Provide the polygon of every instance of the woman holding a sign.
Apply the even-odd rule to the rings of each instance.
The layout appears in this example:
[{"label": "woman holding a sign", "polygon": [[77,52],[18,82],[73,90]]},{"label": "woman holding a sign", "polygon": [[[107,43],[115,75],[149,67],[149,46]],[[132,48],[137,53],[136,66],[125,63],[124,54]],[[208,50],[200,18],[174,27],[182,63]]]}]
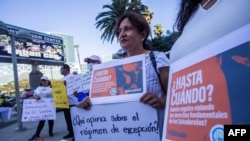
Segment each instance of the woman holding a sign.
[{"label": "woman holding a sign", "polygon": [[[132,12],[128,11],[123,15],[119,18],[116,26],[114,30],[122,48],[127,51],[127,57],[130,57],[142,54],[146,54],[146,68],[142,68],[146,70],[146,81],[147,86],[146,93],[140,98],[140,102],[148,104],[154,108],[157,109],[157,113],[159,125],[160,137],[161,137],[163,126],[164,117],[164,113],[166,98],[167,85],[168,81],[169,61],[165,54],[162,52],[154,51],[153,50],[151,54],[150,47],[145,43],[150,33],[150,29],[149,25],[143,16],[139,14]],[[79,105],[85,109],[89,109],[91,107],[91,103],[89,98],[85,98]],[[157,64],[154,66],[153,64]]]},{"label": "woman holding a sign", "polygon": [[[48,78],[47,76],[42,76],[41,79],[40,86],[35,89],[34,94],[34,98],[38,100],[40,100],[42,98],[52,98],[52,94],[51,83]],[[35,135],[31,136],[33,137],[28,140],[31,141],[35,140],[40,137],[40,133],[42,130],[44,126],[45,122],[45,120],[40,120],[38,125],[37,128]],[[48,120],[49,130],[49,136],[51,137],[53,136],[53,132],[54,120]]]}]

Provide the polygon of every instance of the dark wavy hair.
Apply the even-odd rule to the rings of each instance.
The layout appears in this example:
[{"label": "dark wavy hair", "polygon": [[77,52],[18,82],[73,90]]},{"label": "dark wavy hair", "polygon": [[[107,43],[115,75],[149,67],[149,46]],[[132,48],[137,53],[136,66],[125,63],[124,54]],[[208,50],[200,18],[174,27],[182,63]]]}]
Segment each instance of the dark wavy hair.
[{"label": "dark wavy hair", "polygon": [[149,50],[150,50],[150,47],[146,42],[147,39],[150,34],[150,27],[146,20],[142,15],[132,11],[125,11],[123,15],[117,19],[116,24],[114,30],[114,34],[115,34],[117,38],[119,35],[119,28],[122,21],[126,18],[130,21],[133,26],[136,27],[139,32],[140,33],[145,32],[146,34],[145,38],[143,42],[143,48]]},{"label": "dark wavy hair", "polygon": [[186,25],[190,18],[197,9],[201,0],[182,0],[180,4],[180,9],[177,16],[176,20],[175,25],[176,26],[179,33],[179,35],[178,35],[179,37],[182,33],[185,26]]}]

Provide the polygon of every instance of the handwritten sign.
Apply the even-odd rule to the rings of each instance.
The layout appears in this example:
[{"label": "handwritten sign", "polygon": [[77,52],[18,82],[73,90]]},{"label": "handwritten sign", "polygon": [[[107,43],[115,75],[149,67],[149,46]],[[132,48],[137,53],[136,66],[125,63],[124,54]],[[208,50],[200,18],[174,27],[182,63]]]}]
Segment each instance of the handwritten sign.
[{"label": "handwritten sign", "polygon": [[89,92],[90,86],[91,81],[92,73],[89,72],[87,73],[82,76],[83,88],[83,92]]},{"label": "handwritten sign", "polygon": [[69,108],[68,99],[66,91],[66,88],[63,82],[61,81],[53,81],[52,84],[52,90],[54,102],[56,108]]},{"label": "handwritten sign", "polygon": [[148,105],[143,104],[139,102],[126,102],[122,103],[93,105],[92,109],[87,111],[81,108],[73,107],[71,109],[72,122],[74,130],[74,133],[76,141],[118,141],[116,140],[123,141],[129,141],[127,140],[136,141],[159,141],[160,139],[159,134],[157,117],[156,110]]},{"label": "handwritten sign", "polygon": [[66,80],[67,93],[69,94],[73,94],[75,91],[79,92],[83,92],[83,88],[82,85],[83,87],[82,77],[79,73],[78,75],[72,75],[71,77],[67,77]]},{"label": "handwritten sign", "polygon": [[24,99],[23,104],[23,110],[22,117],[22,121],[34,121],[45,120],[49,120],[56,119],[56,111],[54,105],[53,99],[51,98],[43,98],[39,100],[33,99]]},{"label": "handwritten sign", "polygon": [[249,88],[250,80],[250,51],[250,35],[250,24],[243,27],[200,49],[186,57],[175,62],[170,67],[170,77],[168,89],[168,94],[166,107],[164,128],[162,141],[172,140],[181,141],[206,140],[220,140],[224,138],[224,130],[223,125],[228,124],[250,124],[250,113],[244,109],[250,106],[249,102],[250,100],[250,86]]}]

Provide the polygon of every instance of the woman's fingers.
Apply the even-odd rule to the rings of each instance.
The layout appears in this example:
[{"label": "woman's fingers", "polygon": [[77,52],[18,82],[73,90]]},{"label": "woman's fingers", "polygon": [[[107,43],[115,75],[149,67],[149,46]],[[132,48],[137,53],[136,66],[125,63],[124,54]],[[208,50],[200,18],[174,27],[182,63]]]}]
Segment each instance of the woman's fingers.
[{"label": "woman's fingers", "polygon": [[144,94],[140,99],[140,102],[147,104],[148,104],[154,108],[160,108],[161,103],[160,102],[159,98],[154,94],[150,93],[148,93]]},{"label": "woman's fingers", "polygon": [[87,110],[90,109],[91,105],[92,107],[92,102],[91,104],[89,97],[85,97],[80,103],[76,104],[77,107],[82,107],[82,108]]}]

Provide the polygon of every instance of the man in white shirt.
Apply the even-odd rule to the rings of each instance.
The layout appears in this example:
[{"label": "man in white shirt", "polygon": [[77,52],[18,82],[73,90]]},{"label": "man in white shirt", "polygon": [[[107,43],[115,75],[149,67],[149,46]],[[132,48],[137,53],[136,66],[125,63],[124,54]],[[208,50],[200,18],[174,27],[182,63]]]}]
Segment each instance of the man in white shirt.
[{"label": "man in white shirt", "polygon": [[[74,141],[74,135],[72,123],[70,111],[70,107],[69,109],[64,109],[64,113],[65,119],[69,133],[63,137],[64,139],[73,137],[72,141]],[[70,73],[70,69],[69,65],[65,64],[61,67],[60,71],[63,76],[64,74],[64,76],[63,80],[66,87],[67,84],[66,80],[70,78],[70,77],[74,77],[74,74]],[[69,107],[75,106],[75,105],[78,101],[78,100],[74,93],[71,94],[67,93],[69,105]]]}]

